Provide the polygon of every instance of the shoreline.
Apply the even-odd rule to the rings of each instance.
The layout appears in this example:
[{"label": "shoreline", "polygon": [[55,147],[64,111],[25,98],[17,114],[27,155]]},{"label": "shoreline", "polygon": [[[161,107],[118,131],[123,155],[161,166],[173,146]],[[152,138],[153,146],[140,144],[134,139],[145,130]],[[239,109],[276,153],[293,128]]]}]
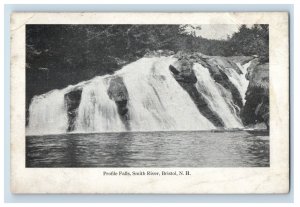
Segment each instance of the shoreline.
[{"label": "shoreline", "polygon": [[269,131],[268,129],[264,129],[244,128],[238,128],[236,129],[221,129],[201,130],[193,130],[187,131],[181,130],[175,131],[177,130],[169,131],[130,131],[110,132],[81,132],[71,133],[51,134],[25,134],[25,137],[47,136],[51,136],[70,135],[82,135],[87,134],[85,135],[94,134],[111,134],[130,133],[155,133],[155,132],[159,133],[166,132],[166,133],[171,132],[175,132],[179,133],[184,132],[208,132],[215,133],[234,132],[248,132],[249,134],[260,135],[269,136]]}]

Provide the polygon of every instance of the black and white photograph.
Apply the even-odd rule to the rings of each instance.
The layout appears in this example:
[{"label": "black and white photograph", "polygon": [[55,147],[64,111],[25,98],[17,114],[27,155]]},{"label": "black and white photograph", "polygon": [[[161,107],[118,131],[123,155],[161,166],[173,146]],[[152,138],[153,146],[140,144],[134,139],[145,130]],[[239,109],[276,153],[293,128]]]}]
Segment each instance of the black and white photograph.
[{"label": "black and white photograph", "polygon": [[33,193],[124,194],[129,193],[148,194],[240,194],[289,193],[289,144],[289,21],[287,12],[186,12],[182,13],[88,12],[79,13],[55,12],[17,12],[10,15],[10,68],[11,106],[10,127],[11,193]]},{"label": "black and white photograph", "polygon": [[270,167],[269,78],[269,24],[27,24],[25,28],[26,34],[26,102],[25,106],[26,114],[26,168],[75,168],[80,167],[95,168],[129,168],[133,167],[156,168],[188,167],[195,168],[222,167]]}]

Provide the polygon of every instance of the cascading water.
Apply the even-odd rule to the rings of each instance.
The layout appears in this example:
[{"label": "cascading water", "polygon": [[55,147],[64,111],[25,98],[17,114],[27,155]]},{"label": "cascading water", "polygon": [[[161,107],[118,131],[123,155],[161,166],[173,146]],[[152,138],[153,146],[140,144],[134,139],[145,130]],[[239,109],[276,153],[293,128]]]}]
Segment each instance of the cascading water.
[{"label": "cascading water", "polygon": [[109,84],[109,79],[105,77],[98,77],[92,80],[91,83],[83,87],[81,100],[78,111],[78,117],[76,122],[75,131],[80,132],[98,132],[125,131],[125,128],[118,114],[117,107],[114,101],[109,98],[107,91]]},{"label": "cascading water", "polygon": [[[51,91],[46,94],[34,97],[29,108],[29,123],[26,132],[28,134],[58,134],[67,132],[71,112],[67,108],[66,99],[65,95],[79,86],[82,91],[80,102],[76,110],[75,115],[74,128],[72,132],[117,132],[129,130],[134,131],[153,131],[176,130],[208,130],[216,128],[207,118],[202,115],[190,96],[180,85],[175,79],[168,67],[178,59],[171,57],[162,57],[142,58],[124,67],[113,75],[99,76],[91,80],[77,84],[76,86],[70,86],[64,89]],[[218,114],[223,121],[226,128],[231,128],[242,127],[241,121],[236,113],[232,101],[232,94],[222,86],[213,80],[209,73],[208,69],[199,64],[195,63],[193,69],[198,80],[195,85],[199,93],[202,94],[211,110]],[[109,87],[112,79],[121,78],[128,93],[126,105],[129,119],[125,120],[129,123],[130,129],[126,127],[118,103],[108,93]],[[234,70],[227,69],[224,73],[228,74],[230,80],[239,90],[243,98],[247,87],[248,81],[244,78],[248,65],[241,66],[244,74],[240,75]]]},{"label": "cascading water", "polygon": [[[240,120],[235,113],[233,113],[228,104],[229,103],[230,103],[232,99],[231,94],[227,93],[223,93],[227,90],[223,89],[219,89],[223,87],[222,86],[215,82],[210,75],[208,69],[204,67],[200,64],[194,64],[193,68],[195,72],[196,76],[198,80],[196,84],[196,87],[199,92],[204,96],[209,104],[210,108],[218,114],[225,124],[226,129],[227,128],[237,128],[242,127],[241,121]],[[230,107],[233,108],[235,107]]]},{"label": "cascading water", "polygon": [[176,81],[169,70],[169,65],[176,61],[176,59],[169,57],[161,57],[159,58],[143,58],[136,62],[127,66],[117,73],[117,74],[122,76],[127,89],[129,93],[129,108],[131,119],[130,121],[132,130],[137,131],[174,130],[202,130],[216,128],[207,119],[200,114],[196,106],[187,93]]},{"label": "cascading water", "polygon": [[[248,67],[251,65],[251,61],[250,61],[243,65],[242,65],[239,63],[237,63],[238,66],[242,72],[243,73],[239,74],[234,70],[230,70],[232,71],[228,76],[231,81],[238,89],[242,97],[243,102],[245,105],[245,96],[249,83],[249,82],[245,77],[245,76],[247,72]],[[230,71],[229,69],[228,71]]]},{"label": "cascading water", "polygon": [[66,110],[64,104],[64,95],[66,90],[53,90],[46,94],[34,97],[31,104],[30,103],[29,112],[30,116],[28,126],[26,130],[27,134],[56,134],[65,133],[68,124],[68,120]]}]

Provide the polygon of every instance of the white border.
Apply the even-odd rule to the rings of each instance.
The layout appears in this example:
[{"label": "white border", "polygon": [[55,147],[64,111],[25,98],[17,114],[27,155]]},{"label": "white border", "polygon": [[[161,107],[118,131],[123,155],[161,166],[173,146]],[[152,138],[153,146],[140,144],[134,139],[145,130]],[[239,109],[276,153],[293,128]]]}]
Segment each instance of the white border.
[{"label": "white border", "polygon": [[[288,61],[289,57],[288,50],[288,22],[287,13],[268,12],[264,13],[257,13],[136,13],[33,13],[16,13],[12,15],[11,24],[11,125],[11,188],[13,193],[287,193],[289,188],[288,161],[289,157],[288,144],[289,137],[288,126]],[[271,168],[195,168],[189,169],[192,173],[191,177],[180,178],[171,176],[161,177],[102,177],[103,168],[46,168],[25,168],[25,85],[25,23],[36,24],[87,24],[118,24],[148,24],[253,24],[270,24],[270,101],[271,131],[270,142]]]}]

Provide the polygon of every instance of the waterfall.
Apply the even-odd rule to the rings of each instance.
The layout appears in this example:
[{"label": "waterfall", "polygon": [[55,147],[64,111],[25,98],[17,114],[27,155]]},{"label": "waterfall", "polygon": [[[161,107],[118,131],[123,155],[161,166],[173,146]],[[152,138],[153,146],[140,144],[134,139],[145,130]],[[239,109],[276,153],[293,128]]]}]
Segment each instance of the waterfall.
[{"label": "waterfall", "polygon": [[[87,81],[59,90],[54,90],[42,95],[36,96],[33,98],[29,108],[29,122],[26,130],[26,134],[56,134],[65,133],[68,131],[70,123],[75,124],[72,128],[71,132],[81,132],[85,133],[94,132],[148,131],[187,130],[208,130],[217,128],[201,112],[187,91],[177,81],[168,67],[178,60],[172,56],[168,57],[145,57],[138,60],[125,66],[120,70],[111,75],[99,76]],[[196,62],[192,68],[198,81],[194,84],[197,91],[203,96],[206,103],[210,109],[222,119],[226,128],[239,128],[243,127],[233,102],[231,92],[215,81],[211,76],[208,69]],[[239,74],[235,69],[225,68],[225,72],[229,79],[237,88],[240,92],[242,97],[244,98],[248,83],[244,76],[250,64],[238,65],[243,73]],[[118,90],[112,97],[109,90],[117,90],[120,85],[125,88],[126,94],[126,100],[115,98],[120,95]],[[81,90],[78,94],[72,97],[71,95],[67,96],[71,91]],[[121,80],[121,82],[114,82],[114,87],[109,88],[113,80]],[[80,99],[72,100],[79,94]],[[71,107],[66,103],[66,99],[71,103]]]},{"label": "waterfall", "polygon": [[173,77],[168,66],[177,60],[170,57],[161,57],[159,58],[143,58],[136,62],[127,66],[122,70],[117,73],[122,76],[127,89],[129,93],[129,108],[131,119],[132,130],[136,131],[175,130],[202,130],[215,128],[207,119],[200,114],[196,106],[191,99],[186,91],[184,91]]},{"label": "waterfall", "polygon": [[68,122],[66,110],[64,104],[64,98],[65,90],[54,90],[46,94],[34,97],[31,103],[29,108],[29,112],[30,116],[28,126],[26,130],[27,134],[58,134],[66,132]]},{"label": "waterfall", "polygon": [[[251,65],[251,61],[250,61],[243,65],[242,65],[239,63],[237,63],[238,66],[242,72],[241,74],[233,73],[234,74],[233,76],[235,77],[230,77],[230,79],[235,85],[238,89],[239,90],[243,100],[244,105],[245,103],[245,95],[250,81],[246,80],[245,76],[247,72],[248,67]],[[238,81],[235,81],[236,80]]]},{"label": "waterfall", "polygon": [[118,114],[116,105],[114,101],[109,98],[107,91],[109,83],[109,79],[106,79],[104,75],[104,77],[98,77],[92,80],[91,83],[83,87],[81,100],[78,111],[78,116],[77,121],[75,127],[75,131],[80,132],[98,132],[125,131],[125,127],[124,127],[120,118]]},{"label": "waterfall", "polygon": [[197,89],[206,99],[211,109],[216,112],[219,116],[224,121],[226,129],[227,128],[235,128],[242,127],[241,121],[240,120],[235,113],[233,113],[231,109],[235,107],[230,107],[231,101],[231,94],[230,94],[219,84],[214,81],[210,75],[208,69],[204,67],[200,64],[194,64],[194,69],[196,76],[198,80],[196,84]]}]

